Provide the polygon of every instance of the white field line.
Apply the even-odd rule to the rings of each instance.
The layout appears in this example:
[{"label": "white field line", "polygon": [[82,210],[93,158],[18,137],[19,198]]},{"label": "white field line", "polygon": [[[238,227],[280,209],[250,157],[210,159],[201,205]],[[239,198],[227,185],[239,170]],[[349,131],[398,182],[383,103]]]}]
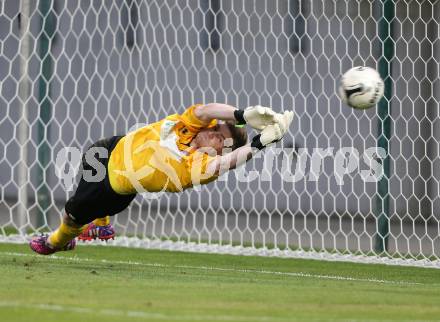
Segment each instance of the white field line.
[{"label": "white field line", "polygon": [[43,259],[43,258],[57,260],[62,260],[78,262],[84,262],[125,265],[142,266],[151,267],[174,268],[194,270],[217,271],[232,272],[243,273],[260,274],[284,276],[295,277],[302,277],[316,279],[363,282],[374,283],[400,285],[423,285],[423,283],[395,280],[397,281],[369,278],[359,278],[346,276],[313,274],[300,272],[288,272],[276,271],[260,270],[244,269],[228,268],[205,266],[177,265],[170,265],[158,263],[147,263],[132,261],[127,261],[109,260],[103,259],[99,260],[95,259],[74,257],[61,257],[54,255],[42,257],[41,255],[37,255],[15,252],[0,252],[0,256],[6,256],[29,257]]},{"label": "white field line", "polygon": [[[135,318],[149,320],[159,320],[194,321],[205,321],[209,320],[214,321],[236,321],[267,322],[276,321],[285,322],[302,321],[294,317],[289,317],[251,316],[214,315],[192,314],[183,314],[175,315],[163,313],[132,310],[104,309],[94,309],[75,306],[66,306],[51,304],[34,304],[6,301],[0,301],[0,308],[10,308],[19,310],[26,309],[32,309],[55,312],[68,312],[93,315],[98,316],[115,316],[127,318]],[[359,319],[326,319],[327,322],[346,322],[395,322],[395,320]],[[439,320],[409,320],[412,322],[422,322],[437,321]],[[320,319],[317,320],[308,318],[307,321],[324,321]]]},{"label": "white field line", "polygon": [[[147,238],[140,239],[135,237],[126,237],[120,236],[116,240],[108,242],[95,241],[84,243],[84,245],[91,246],[101,245],[161,250],[196,253],[205,253],[250,256],[302,259],[313,260],[336,262],[345,262],[369,264],[377,264],[395,266],[417,267],[424,268],[440,269],[440,259],[428,259],[400,258],[377,256],[372,256],[348,254],[332,253],[308,250],[288,250],[260,248],[226,245],[211,244],[182,241],[168,241],[151,240]],[[6,236],[0,235],[0,243],[27,244],[32,236],[26,235],[12,235]]]},{"label": "white field line", "polygon": [[189,321],[207,321],[211,320],[218,321],[254,321],[265,322],[270,321],[292,321],[292,318],[282,318],[266,316],[248,316],[250,317],[227,315],[215,315],[193,314],[179,314],[177,315],[164,313],[133,310],[103,309],[88,308],[68,305],[42,304],[32,304],[21,302],[0,301],[0,308],[14,308],[22,310],[23,308],[28,309],[33,309],[56,312],[68,312],[101,316],[115,316],[127,318],[139,318],[149,320],[166,320]]}]

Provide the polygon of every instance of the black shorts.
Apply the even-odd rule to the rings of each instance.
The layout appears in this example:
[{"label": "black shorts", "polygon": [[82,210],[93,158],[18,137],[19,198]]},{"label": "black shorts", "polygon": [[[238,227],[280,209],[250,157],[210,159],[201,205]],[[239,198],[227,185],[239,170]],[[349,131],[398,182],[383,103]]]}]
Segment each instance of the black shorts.
[{"label": "black shorts", "polygon": [[[108,215],[111,216],[116,214],[127,208],[137,194],[122,195],[115,192],[111,187],[108,176],[108,161],[111,153],[122,136],[113,136],[113,137],[97,141],[87,149],[87,151],[94,147],[100,147],[105,148],[108,152],[105,158],[100,157],[98,153],[93,154],[98,161],[105,167],[105,177],[98,182],[87,182],[82,172],[80,181],[74,195],[66,202],[65,209],[67,213],[75,223],[82,225],[88,224],[95,219],[104,217]],[[94,167],[87,162],[84,154],[82,160],[82,166],[83,170],[91,170],[94,177],[97,173],[96,166]]]}]

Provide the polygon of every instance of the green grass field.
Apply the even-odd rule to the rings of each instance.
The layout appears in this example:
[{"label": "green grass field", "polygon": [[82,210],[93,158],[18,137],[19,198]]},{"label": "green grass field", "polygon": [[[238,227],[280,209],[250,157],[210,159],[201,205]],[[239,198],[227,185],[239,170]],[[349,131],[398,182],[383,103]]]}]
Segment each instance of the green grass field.
[{"label": "green grass field", "polygon": [[440,270],[430,269],[286,259],[200,254],[133,249],[99,246],[83,246],[72,252],[59,253],[55,256],[47,257],[33,255],[26,245],[0,244],[0,321],[47,321],[214,321],[351,321],[382,321],[386,320],[427,321],[440,320]]}]

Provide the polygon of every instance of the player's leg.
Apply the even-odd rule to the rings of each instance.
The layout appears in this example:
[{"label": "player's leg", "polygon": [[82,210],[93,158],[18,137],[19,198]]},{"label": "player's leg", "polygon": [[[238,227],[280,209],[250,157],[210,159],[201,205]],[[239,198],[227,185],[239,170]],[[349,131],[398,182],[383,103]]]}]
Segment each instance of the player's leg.
[{"label": "player's leg", "polygon": [[115,231],[113,227],[110,222],[110,216],[104,216],[106,217],[96,219],[91,223],[86,226],[86,227],[78,237],[78,240],[87,241],[98,239],[106,241],[110,239],[114,239],[115,235]]},{"label": "player's leg", "polygon": [[49,255],[59,251],[65,251],[72,250],[76,247],[75,237],[79,235],[82,231],[84,227],[83,225],[79,225],[74,222],[65,214],[64,214],[60,225],[54,232],[49,235],[45,234],[35,237],[31,240],[29,244],[32,250],[40,254],[45,255]]},{"label": "player's leg", "polygon": [[[108,215],[114,215],[120,212],[128,206],[136,195],[120,195],[113,191],[109,182],[107,170],[108,159],[110,154],[120,137],[112,137],[112,138],[99,141],[90,147],[103,147],[107,149],[108,153],[106,157],[101,157],[98,152],[95,157],[105,168],[106,173],[104,179],[98,182],[85,180],[82,176],[74,195],[67,202],[65,208],[65,213],[61,224],[56,231],[49,236],[44,235],[34,238],[30,243],[31,249],[40,254],[46,255],[63,250],[72,250],[75,246],[75,237],[81,234],[86,225],[98,218],[102,218]],[[83,170],[97,171],[94,167],[87,162],[86,158],[83,158]]]},{"label": "player's leg", "polygon": [[72,243],[69,243],[74,240],[84,229],[85,225],[78,224],[75,222],[65,213],[62,218],[62,222],[58,228],[54,232],[50,234],[47,241],[49,246],[56,249],[60,249]]},{"label": "player's leg", "polygon": [[[76,244],[75,239],[91,221],[99,216],[92,217],[100,210],[95,207],[103,204],[100,196],[104,190],[103,179],[99,182],[93,182],[89,180],[85,180],[82,175],[80,181],[73,196],[66,202],[65,209],[61,224],[54,232],[49,235],[43,235],[33,238],[29,244],[31,249],[39,254],[46,255],[63,250],[73,250]],[[83,171],[94,169],[87,161],[84,155],[81,163]],[[105,140],[101,140],[89,147],[88,150],[95,147],[104,147]],[[103,159],[97,159],[103,164]]]}]

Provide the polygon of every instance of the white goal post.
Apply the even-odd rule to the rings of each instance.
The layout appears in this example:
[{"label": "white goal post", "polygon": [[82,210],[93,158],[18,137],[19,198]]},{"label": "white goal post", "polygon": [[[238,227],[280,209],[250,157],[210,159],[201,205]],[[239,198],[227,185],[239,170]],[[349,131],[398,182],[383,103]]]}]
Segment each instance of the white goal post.
[{"label": "white goal post", "polygon": [[[114,0],[110,1],[4,0],[0,5],[0,242],[24,241],[32,234],[57,227],[64,204],[75,188],[60,173],[74,173],[67,167],[57,168],[56,161],[60,151],[82,151],[97,139],[125,133],[135,124],[154,122],[198,102],[225,102],[241,108],[257,104],[271,106],[277,111],[295,108],[294,124],[284,140],[241,168],[222,176],[218,182],[177,194],[139,195],[128,210],[112,218],[118,236],[113,245],[226,253],[342,260],[436,267],[440,269],[440,121],[440,1],[368,0],[290,0],[268,1],[198,0],[178,1]],[[379,106],[363,111],[357,111],[343,105],[337,95],[338,82],[343,72],[354,66],[368,66],[378,69],[385,81],[386,93]]]}]

